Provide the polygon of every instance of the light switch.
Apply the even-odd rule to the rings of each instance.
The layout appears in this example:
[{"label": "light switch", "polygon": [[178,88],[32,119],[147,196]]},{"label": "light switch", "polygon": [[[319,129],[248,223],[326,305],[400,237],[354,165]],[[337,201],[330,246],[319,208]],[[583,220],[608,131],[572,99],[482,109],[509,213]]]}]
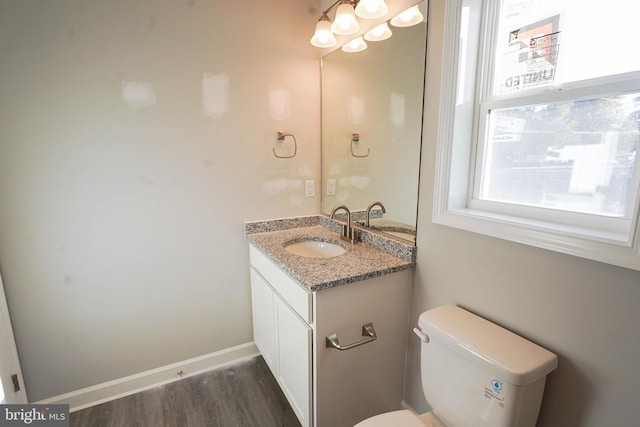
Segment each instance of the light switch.
[{"label": "light switch", "polygon": [[327,195],[330,196],[334,196],[336,192],[336,179],[327,179]]},{"label": "light switch", "polygon": [[306,180],[305,183],[305,191],[306,197],[310,198],[311,197],[315,197],[315,181],[313,180]]}]

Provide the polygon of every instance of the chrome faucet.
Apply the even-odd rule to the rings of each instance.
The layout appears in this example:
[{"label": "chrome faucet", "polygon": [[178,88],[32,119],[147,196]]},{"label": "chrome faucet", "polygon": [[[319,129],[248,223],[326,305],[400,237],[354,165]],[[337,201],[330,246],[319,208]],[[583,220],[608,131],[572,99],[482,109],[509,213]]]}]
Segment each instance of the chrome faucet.
[{"label": "chrome faucet", "polygon": [[344,205],[341,205],[334,207],[330,214],[330,219],[334,219],[336,212],[340,210],[344,210],[347,215],[347,221],[345,225],[342,225],[342,238],[348,240],[352,243],[356,243],[359,239],[359,231],[354,229],[352,226],[351,217],[351,213],[349,209]]},{"label": "chrome faucet", "polygon": [[381,202],[377,201],[376,202],[372,202],[368,207],[366,211],[366,218],[365,225],[366,227],[370,227],[370,219],[371,211],[373,207],[377,206],[381,207],[382,213],[386,213],[386,210],[384,206]]}]

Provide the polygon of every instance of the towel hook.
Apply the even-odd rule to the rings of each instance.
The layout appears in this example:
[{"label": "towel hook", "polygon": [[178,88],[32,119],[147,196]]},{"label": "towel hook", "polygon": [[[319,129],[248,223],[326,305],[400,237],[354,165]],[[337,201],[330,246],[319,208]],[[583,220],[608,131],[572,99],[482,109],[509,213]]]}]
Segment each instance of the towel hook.
[{"label": "towel hook", "polygon": [[284,159],[291,158],[295,157],[297,152],[297,142],[295,136],[292,134],[286,133],[278,130],[277,135],[277,141],[281,142],[285,140],[285,137],[289,136],[293,139],[294,145],[294,151],[292,155],[288,156],[281,156],[277,154],[275,148],[272,147],[272,150],[275,157],[278,158]]},{"label": "towel hook", "polygon": [[355,143],[359,143],[360,139],[360,135],[357,133],[353,133],[352,136],[350,146],[351,154],[353,157],[360,158],[368,157],[370,152],[370,148],[367,149],[367,153],[364,155],[356,155],[353,148],[354,144]]}]

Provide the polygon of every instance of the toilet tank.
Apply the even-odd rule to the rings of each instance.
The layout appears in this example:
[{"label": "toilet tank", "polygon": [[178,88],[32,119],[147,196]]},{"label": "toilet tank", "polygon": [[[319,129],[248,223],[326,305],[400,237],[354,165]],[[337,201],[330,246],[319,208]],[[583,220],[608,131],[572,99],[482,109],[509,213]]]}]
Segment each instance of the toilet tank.
[{"label": "toilet tank", "polygon": [[419,327],[426,336],[421,347],[421,375],[424,394],[434,413],[447,424],[456,427],[535,427],[542,399],[547,374],[557,368],[557,358],[555,354],[497,325],[454,305],[447,305],[422,313],[419,319]]}]

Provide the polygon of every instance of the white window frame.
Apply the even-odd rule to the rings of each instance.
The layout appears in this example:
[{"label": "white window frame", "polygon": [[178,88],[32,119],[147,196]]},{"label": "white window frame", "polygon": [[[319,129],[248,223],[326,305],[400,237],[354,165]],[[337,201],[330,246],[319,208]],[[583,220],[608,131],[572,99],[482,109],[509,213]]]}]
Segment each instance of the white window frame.
[{"label": "white window frame", "polygon": [[[482,52],[483,46],[493,46],[482,38],[486,32],[482,27],[490,16],[497,16],[496,1],[488,1],[488,7],[482,7],[483,0],[446,0],[438,134],[433,213],[432,222],[439,224],[632,269],[640,271],[640,229],[638,220],[640,208],[638,198],[625,219],[618,219],[620,226],[617,231],[611,228],[610,219],[584,214],[568,214],[568,221],[561,218],[567,213],[544,209],[526,208],[473,199],[475,169],[478,132],[480,123],[476,99],[482,99],[491,84],[476,86],[477,70],[488,70],[488,63],[482,59],[492,54],[491,50]],[[630,73],[622,77],[597,79],[589,86],[580,85],[563,87],[563,93],[550,98],[541,91],[532,91],[530,97],[531,103],[583,98],[602,91],[621,92],[640,89],[640,73]],[[467,15],[470,29],[466,38],[460,34],[463,6],[472,6],[481,12]],[[513,105],[510,100],[502,101],[498,99],[483,106],[485,114],[488,107],[495,108]],[[466,49],[467,45],[477,43],[479,47]],[[487,82],[493,81],[493,76],[485,74]],[[638,191],[639,183],[635,182],[632,186]],[[459,81],[463,68],[466,72]]]}]

